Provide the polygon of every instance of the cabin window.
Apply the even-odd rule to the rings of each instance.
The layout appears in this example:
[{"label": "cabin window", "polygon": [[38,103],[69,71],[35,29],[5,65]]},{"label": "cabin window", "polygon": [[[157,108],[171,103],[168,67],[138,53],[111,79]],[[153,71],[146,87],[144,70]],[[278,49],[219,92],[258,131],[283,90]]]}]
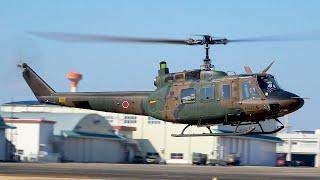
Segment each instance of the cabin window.
[{"label": "cabin window", "polygon": [[202,100],[206,100],[213,99],[214,95],[214,92],[213,87],[203,87],[205,88],[201,88],[200,91],[200,99]]},{"label": "cabin window", "polygon": [[188,88],[186,89],[182,89],[181,92],[181,102],[184,103],[191,102],[195,100],[195,89],[193,88]]},{"label": "cabin window", "polygon": [[223,85],[222,88],[222,99],[225,100],[229,100],[231,97],[231,86],[229,85]]},{"label": "cabin window", "polygon": [[251,83],[247,81],[248,82],[243,82],[241,86],[242,90],[242,98],[243,100],[252,99],[258,98],[260,97],[258,93],[256,88]]}]

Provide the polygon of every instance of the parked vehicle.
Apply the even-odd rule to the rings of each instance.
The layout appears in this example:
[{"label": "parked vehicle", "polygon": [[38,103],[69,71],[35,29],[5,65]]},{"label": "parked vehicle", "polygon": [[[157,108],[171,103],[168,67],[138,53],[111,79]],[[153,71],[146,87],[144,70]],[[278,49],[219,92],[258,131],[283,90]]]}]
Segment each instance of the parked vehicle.
[{"label": "parked vehicle", "polygon": [[134,163],[138,163],[136,164],[142,163],[146,162],[145,161],[143,157],[138,155],[136,155],[135,157],[134,155],[133,162]]},{"label": "parked vehicle", "polygon": [[226,155],[224,159],[209,159],[209,160],[208,164],[214,166],[228,166],[226,165],[235,166],[239,166],[240,164],[240,155],[237,153],[231,153],[233,154]]},{"label": "parked vehicle", "polygon": [[193,153],[192,156],[192,164],[199,165],[206,165],[207,163],[207,154],[197,153]]},{"label": "parked vehicle", "polygon": [[158,164],[160,163],[160,159],[161,159],[159,155],[159,153],[153,152],[149,152],[147,153],[146,154],[146,163],[154,164]]},{"label": "parked vehicle", "polygon": [[276,165],[279,166],[285,166],[286,165],[286,161],[283,159],[279,159],[276,161]]},{"label": "parked vehicle", "polygon": [[215,166],[226,166],[227,164],[228,163],[224,160],[213,159],[209,159],[208,164],[208,165]]},{"label": "parked vehicle", "polygon": [[279,166],[294,166],[292,167],[301,166],[305,166],[305,165],[304,161],[299,160],[287,161],[283,159],[278,159],[276,165]]},{"label": "parked vehicle", "polygon": [[227,164],[227,165],[238,166],[240,165],[240,158],[239,154],[235,153],[233,153],[228,155],[227,156],[227,160],[226,158]]}]

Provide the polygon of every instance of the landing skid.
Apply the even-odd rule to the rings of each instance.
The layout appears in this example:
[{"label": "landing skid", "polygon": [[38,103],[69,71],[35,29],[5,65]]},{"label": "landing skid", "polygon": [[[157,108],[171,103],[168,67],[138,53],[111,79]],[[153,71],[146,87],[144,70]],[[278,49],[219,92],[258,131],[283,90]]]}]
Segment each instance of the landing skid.
[{"label": "landing skid", "polygon": [[182,134],[184,133],[178,134],[171,134],[172,137],[192,137],[209,136],[237,136],[244,135],[252,133],[255,129],[255,127],[252,127],[246,131],[240,132],[231,132],[226,133],[222,132],[216,133],[209,132],[211,133],[194,134]]},{"label": "landing skid", "polygon": [[[260,121],[255,122],[247,123],[240,122],[236,124],[231,124],[232,126],[236,126],[235,131],[233,132],[218,132],[216,133],[211,131],[210,126],[205,126],[208,128],[209,132],[210,133],[194,134],[184,134],[184,132],[187,128],[191,126],[190,124],[185,127],[180,134],[171,134],[172,137],[190,137],[209,136],[237,136],[255,134],[273,134],[277,132],[278,132],[284,128],[284,126],[277,118],[273,119],[281,125],[282,126],[278,126],[275,130],[269,131],[265,131],[259,122]],[[258,124],[260,128],[260,131],[254,131],[255,129],[255,127],[251,127],[244,131],[240,132],[237,131],[239,126],[244,126],[249,125],[251,124]]]}]

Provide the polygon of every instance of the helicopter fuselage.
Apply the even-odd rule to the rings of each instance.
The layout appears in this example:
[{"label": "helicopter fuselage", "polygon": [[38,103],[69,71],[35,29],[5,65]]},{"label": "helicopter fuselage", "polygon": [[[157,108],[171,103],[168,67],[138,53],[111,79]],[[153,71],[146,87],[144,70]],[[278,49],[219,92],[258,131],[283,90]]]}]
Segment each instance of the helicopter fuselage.
[{"label": "helicopter fuselage", "polygon": [[88,92],[64,93],[56,92],[51,88],[27,65],[23,64],[23,76],[39,101],[39,102],[44,103],[110,112],[150,116],[168,122],[196,125],[233,124],[241,122],[256,122],[279,117],[292,112],[300,108],[304,104],[303,99],[292,93],[282,90],[277,84],[273,76],[266,73],[235,75],[227,75],[225,72],[212,70],[198,70],[186,71],[170,74],[166,65],[160,68],[159,73],[155,80],[156,91],[114,92]]}]

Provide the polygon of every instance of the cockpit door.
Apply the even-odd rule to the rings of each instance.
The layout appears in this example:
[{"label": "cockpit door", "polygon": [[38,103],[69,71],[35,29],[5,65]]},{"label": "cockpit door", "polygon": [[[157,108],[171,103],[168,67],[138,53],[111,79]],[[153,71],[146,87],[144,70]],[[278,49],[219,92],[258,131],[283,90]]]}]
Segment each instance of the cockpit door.
[{"label": "cockpit door", "polygon": [[252,77],[247,77],[249,78],[244,78],[240,80],[240,101],[241,107],[246,114],[257,113],[260,111],[264,111],[265,107],[265,97],[262,91],[259,87],[257,81]]},{"label": "cockpit door", "polygon": [[238,81],[234,80],[229,80],[222,82],[220,85],[220,100],[223,106],[232,108],[233,107],[236,105],[240,98],[239,86]]}]

